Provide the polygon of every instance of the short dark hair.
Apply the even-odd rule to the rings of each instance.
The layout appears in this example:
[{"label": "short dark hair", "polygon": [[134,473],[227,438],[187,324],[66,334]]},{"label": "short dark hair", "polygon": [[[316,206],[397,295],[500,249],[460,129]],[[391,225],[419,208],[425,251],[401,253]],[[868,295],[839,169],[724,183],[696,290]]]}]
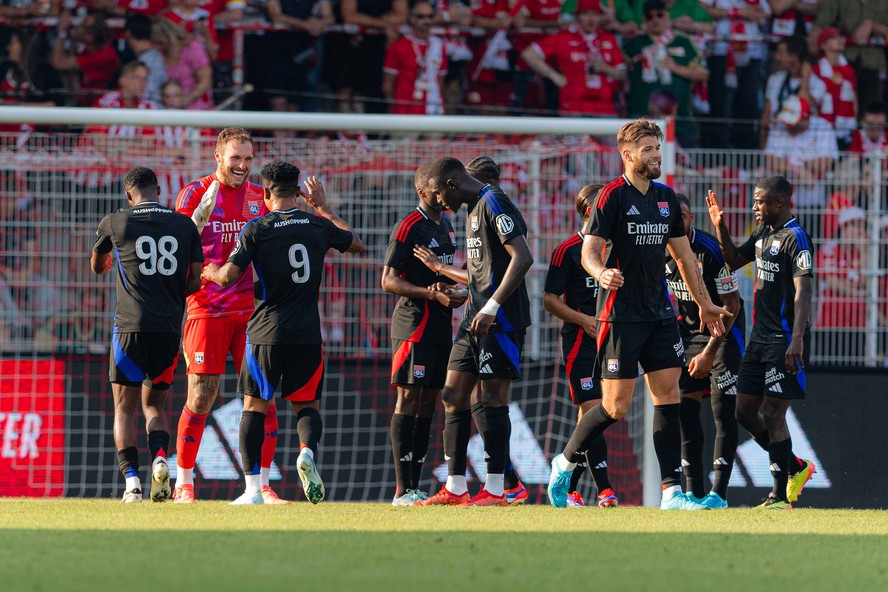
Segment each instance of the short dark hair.
[{"label": "short dark hair", "polygon": [[682,193],[676,193],[676,196],[680,205],[683,204],[687,206],[690,211],[692,208],[690,200],[688,196]]},{"label": "short dark hair", "polygon": [[293,197],[298,194],[300,171],[297,167],[289,163],[281,161],[272,161],[263,166],[260,173],[263,185],[274,197],[282,198]]},{"label": "short dark hair", "polygon": [[587,211],[594,206],[600,191],[604,186],[601,184],[590,184],[584,186],[579,192],[576,199],[576,209],[581,218],[585,219],[587,215]]},{"label": "short dark hair", "polygon": [[137,59],[125,63],[120,69],[118,78],[128,75],[136,71],[137,69],[142,68],[148,71],[147,65],[143,62]]},{"label": "short dark hair", "polygon": [[886,106],[884,102],[876,100],[867,103],[863,110],[863,114],[886,114]]},{"label": "short dark hair", "polygon": [[647,18],[651,12],[656,11],[666,11],[668,10],[664,1],[665,0],[647,0],[643,5],[642,15]]},{"label": "short dark hair", "polygon": [[135,40],[150,40],[152,29],[152,19],[145,14],[136,13],[127,17],[124,28]]},{"label": "short dark hair", "polygon": [[126,191],[136,190],[141,195],[153,196],[152,189],[155,193],[158,186],[158,180],[156,174],[150,168],[138,166],[129,170],[124,178],[123,184]]},{"label": "short dark hair", "polygon": [[780,175],[773,175],[760,180],[756,183],[755,188],[763,193],[765,197],[783,199],[789,203],[793,192],[793,185],[784,177]]},{"label": "short dark hair", "polygon": [[802,62],[806,61],[808,54],[808,47],[806,39],[800,36],[791,36],[780,40],[777,45],[784,44],[788,53],[797,57]]},{"label": "short dark hair", "polygon": [[466,172],[464,165],[458,159],[451,157],[443,157],[432,162],[429,166],[428,179],[435,179],[440,182]]},{"label": "short dark hair", "polygon": [[498,164],[489,156],[480,156],[474,158],[465,165],[466,172],[480,181],[494,185],[498,185],[500,178],[500,169]]}]

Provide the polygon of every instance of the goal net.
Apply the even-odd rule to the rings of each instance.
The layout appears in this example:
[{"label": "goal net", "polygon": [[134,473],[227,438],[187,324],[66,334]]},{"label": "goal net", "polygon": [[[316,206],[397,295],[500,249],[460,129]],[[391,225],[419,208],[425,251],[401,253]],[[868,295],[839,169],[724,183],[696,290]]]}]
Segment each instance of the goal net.
[{"label": "goal net", "polygon": [[[264,162],[277,159],[292,161],[306,174],[323,177],[332,206],[362,237],[368,249],[359,257],[328,256],[320,304],[328,369],[322,404],[324,431],[319,460],[330,500],[381,501],[391,498],[395,479],[387,429],[395,398],[389,382],[390,358],[389,322],[395,299],[379,288],[389,231],[417,202],[412,178],[417,164],[447,155],[464,160],[488,154],[501,166],[503,187],[523,212],[536,262],[527,279],[534,325],[527,333],[522,377],[512,387],[512,459],[534,502],[544,501],[550,459],[561,450],[577,421],[560,360],[559,321],[543,310],[543,282],[553,249],[580,228],[573,201],[584,184],[609,180],[622,172],[612,139],[622,120],[568,120],[303,116],[263,118],[263,114],[156,113],[113,111],[53,110],[56,122],[30,114],[32,125],[0,136],[0,298],[3,304],[0,319],[0,427],[4,478],[0,495],[117,497],[123,490],[112,437],[113,407],[107,373],[115,297],[114,276],[95,277],[86,265],[100,218],[126,204],[120,181],[130,166],[152,167],[162,182],[162,203],[170,205],[183,184],[214,171],[215,128],[242,124],[255,132],[253,180]],[[241,405],[236,395],[234,367],[231,363],[208,423],[196,465],[197,496],[203,499],[231,499],[243,487],[237,437]],[[645,461],[644,396],[637,396],[627,419],[608,431],[610,474],[622,504],[642,504]],[[293,414],[282,406],[278,450],[272,472],[273,485],[284,498],[300,499],[302,494],[295,468],[298,445]],[[446,474],[441,443],[443,413],[437,412],[422,488],[435,490]],[[166,404],[174,427],[185,400],[184,364],[180,367]],[[469,446],[469,478],[483,480],[485,469],[481,439],[475,434]],[[453,215],[458,245],[464,245],[465,212]],[[143,467],[148,465],[141,417],[137,418]],[[580,486],[586,497],[595,492],[587,475]],[[0,120],[24,119],[6,109]],[[86,127],[57,127],[61,121],[78,122]]]}]

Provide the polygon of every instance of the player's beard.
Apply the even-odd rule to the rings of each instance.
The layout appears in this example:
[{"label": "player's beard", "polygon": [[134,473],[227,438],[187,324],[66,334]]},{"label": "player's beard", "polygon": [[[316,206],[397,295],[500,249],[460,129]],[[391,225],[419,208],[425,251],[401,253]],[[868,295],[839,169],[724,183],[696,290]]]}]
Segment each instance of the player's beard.
[{"label": "player's beard", "polygon": [[637,160],[632,170],[638,175],[650,180],[655,180],[661,176],[661,169],[660,164],[652,164],[650,161],[644,162]]},{"label": "player's beard", "polygon": [[247,180],[249,176],[250,170],[246,169],[242,176],[233,175],[233,169],[225,169],[221,176],[220,181],[225,185],[237,188],[242,186]]}]

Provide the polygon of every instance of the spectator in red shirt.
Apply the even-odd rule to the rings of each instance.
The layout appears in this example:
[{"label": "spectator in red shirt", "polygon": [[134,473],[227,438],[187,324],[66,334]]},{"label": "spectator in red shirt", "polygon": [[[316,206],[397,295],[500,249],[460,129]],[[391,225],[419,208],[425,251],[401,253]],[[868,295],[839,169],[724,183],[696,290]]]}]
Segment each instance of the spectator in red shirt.
[{"label": "spectator in red shirt", "polygon": [[[544,32],[521,33],[512,38],[513,51],[520,56],[526,48],[535,42],[540,42],[548,36],[545,30],[552,32],[559,27],[559,19],[562,9],[563,0],[526,0],[516,15],[514,24],[516,28],[540,28]],[[515,65],[515,105],[520,113],[527,108],[544,108],[551,112],[555,112],[558,108],[558,88],[547,78],[543,78],[544,82],[542,96],[535,98],[529,95],[528,91],[532,84],[535,74],[523,59],[519,58]]]},{"label": "spectator in red shirt", "polygon": [[[579,0],[577,6],[577,26],[572,26],[531,45],[521,54],[530,67],[553,82],[560,90],[559,97],[560,111],[564,113],[587,115],[617,115],[615,97],[628,75],[615,36],[601,27],[607,18],[599,0]],[[554,63],[557,69],[550,66],[549,62]]]},{"label": "spectator in red shirt", "polygon": [[829,27],[820,31],[818,43],[823,56],[813,65],[812,72],[824,82],[828,93],[820,107],[820,116],[832,124],[835,130],[840,149],[846,148],[850,144],[852,132],[857,128],[857,83],[854,69],[842,54],[845,48],[845,40],[837,28]]},{"label": "spectator in red shirt", "polygon": [[472,25],[488,31],[484,37],[473,37],[468,44],[473,56],[468,68],[468,85],[465,102],[474,107],[479,114],[503,114],[506,106],[515,104],[514,87],[508,54],[512,46],[508,38],[508,30],[513,26],[514,16],[509,0],[474,0],[472,4]]},{"label": "spectator in red shirt", "polygon": [[447,66],[446,52],[443,41],[430,33],[431,24],[435,16],[435,10],[429,2],[421,0],[412,7],[409,18],[410,33],[402,36],[388,47],[384,63],[383,93],[390,104],[390,112],[394,114],[417,114],[440,115],[444,114],[441,89]]},{"label": "spectator in red shirt", "polygon": [[[96,14],[86,16],[78,26],[72,28],[71,14],[66,12],[60,18],[51,57],[51,64],[56,70],[70,75],[68,87],[75,93],[79,92],[79,103],[83,106],[92,105],[98,92],[107,90],[110,82],[120,65],[120,61],[116,52],[110,44],[111,34],[103,16]],[[78,46],[82,46],[82,50],[77,50]]]},{"label": "spectator in red shirt", "polygon": [[860,154],[867,154],[873,152],[880,152],[888,155],[888,132],[885,125],[888,124],[888,115],[886,115],[886,107],[884,103],[877,101],[867,104],[864,108],[860,128],[853,132],[849,152]]}]

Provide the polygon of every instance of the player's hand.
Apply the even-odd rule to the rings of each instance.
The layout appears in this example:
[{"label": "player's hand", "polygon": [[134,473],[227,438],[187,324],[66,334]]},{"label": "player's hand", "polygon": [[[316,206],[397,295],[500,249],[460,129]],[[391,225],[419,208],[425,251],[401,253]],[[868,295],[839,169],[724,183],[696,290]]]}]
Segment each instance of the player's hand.
[{"label": "player's hand", "polygon": [[714,360],[714,355],[704,351],[692,358],[688,369],[691,377],[697,379],[705,379],[710,374]]},{"label": "player's hand", "polygon": [[470,326],[470,331],[473,336],[477,337],[481,337],[488,334],[490,327],[495,321],[495,316],[484,314],[479,312],[475,316]]},{"label": "player's hand", "polygon": [[432,287],[428,288],[431,290],[432,298],[440,304],[446,307],[455,309],[463,305],[467,299],[467,294],[452,288],[450,285],[444,284],[437,284],[445,287],[439,290]]},{"label": "player's hand", "polygon": [[218,273],[220,269],[220,266],[214,263],[207,263],[203,268],[201,275],[202,279],[210,281],[215,281],[215,277]]},{"label": "player's hand", "polygon": [[800,372],[804,369],[803,356],[803,340],[799,339],[793,339],[786,351],[785,356],[785,360],[786,370],[791,374],[796,374]]},{"label": "player's hand", "polygon": [[304,199],[305,203],[314,209],[319,211],[327,206],[327,198],[322,181],[317,176],[309,176],[305,181],[305,190],[300,188],[300,196]]},{"label": "player's hand", "polygon": [[710,302],[706,305],[700,307],[700,313],[701,321],[700,330],[702,333],[707,327],[711,336],[718,337],[722,336],[725,332],[725,329],[722,318],[732,318],[733,314],[726,309],[718,306]]},{"label": "player's hand", "polygon": [[624,285],[624,278],[622,274],[618,269],[612,268],[608,268],[599,275],[598,281],[601,288],[607,290],[616,289]]},{"label": "player's hand", "polygon": [[597,337],[597,321],[594,316],[583,315],[583,319],[580,325],[584,331],[587,335],[593,338]]},{"label": "player's hand", "polygon": [[551,82],[560,89],[565,87],[567,84],[567,78],[562,74],[558,72],[554,72],[550,77]]},{"label": "player's hand", "polygon": [[439,273],[443,267],[443,265],[431,249],[425,246],[416,245],[413,250],[414,256],[434,272]]},{"label": "player's hand", "polygon": [[711,222],[717,228],[721,226],[724,222],[724,213],[717,200],[715,193],[710,189],[706,198],[706,204],[707,204]]}]

